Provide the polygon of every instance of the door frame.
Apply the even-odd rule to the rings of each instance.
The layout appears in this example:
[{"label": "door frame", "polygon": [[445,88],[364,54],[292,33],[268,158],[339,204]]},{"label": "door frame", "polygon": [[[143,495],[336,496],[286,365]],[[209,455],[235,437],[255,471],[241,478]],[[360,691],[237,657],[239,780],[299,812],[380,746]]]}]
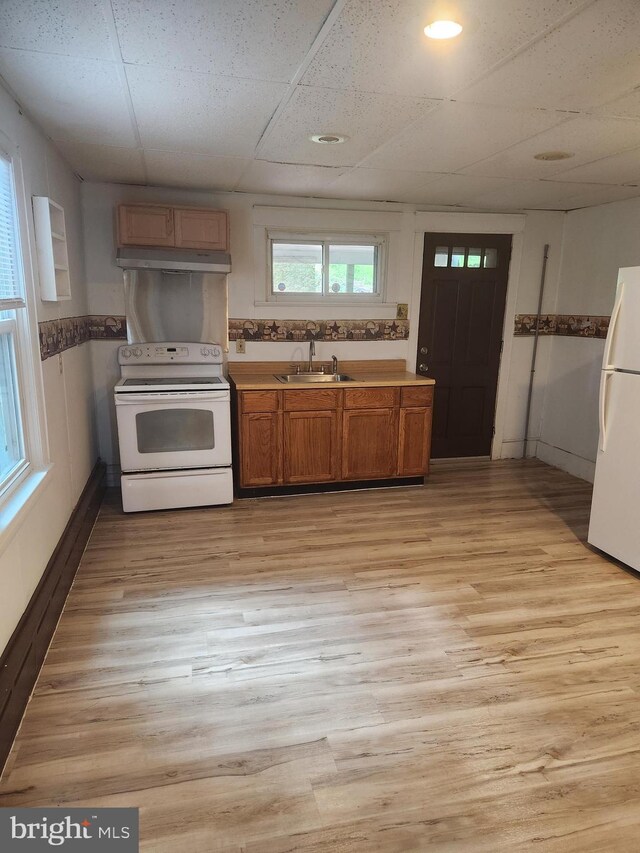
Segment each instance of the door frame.
[{"label": "door frame", "polygon": [[526,216],[522,214],[455,213],[416,211],[415,215],[412,290],[410,316],[415,319],[410,325],[408,344],[409,355],[408,363],[416,356],[413,366],[414,372],[417,366],[418,320],[420,311],[424,242],[425,233],[511,234],[512,238],[511,258],[509,268],[502,337],[503,347],[500,359],[494,420],[494,432],[490,455],[491,459],[501,458],[501,454],[507,411],[509,372],[512,357],[514,318],[516,313],[517,295],[523,250]]}]

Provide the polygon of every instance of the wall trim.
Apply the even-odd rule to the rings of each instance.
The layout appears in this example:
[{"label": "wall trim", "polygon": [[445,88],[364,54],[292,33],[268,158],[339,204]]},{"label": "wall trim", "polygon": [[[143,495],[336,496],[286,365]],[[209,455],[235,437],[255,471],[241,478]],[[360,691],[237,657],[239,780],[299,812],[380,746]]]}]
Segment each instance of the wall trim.
[{"label": "wall trim", "polygon": [[546,336],[564,336],[602,339],[606,338],[611,317],[605,315],[555,314],[545,314],[540,316],[538,324],[536,315],[526,314],[515,314],[514,337],[525,337],[535,335],[537,325],[539,325],[539,334]]},{"label": "wall trim", "polygon": [[41,362],[64,351],[92,340],[127,340],[126,321],[125,316],[85,315],[86,316],[69,317],[43,321],[38,323]]},{"label": "wall trim", "polygon": [[99,459],[94,468],[22,617],[0,658],[0,773],[7,758],[44,660],[103,498],[105,466]]},{"label": "wall trim", "polygon": [[361,319],[339,320],[301,320],[228,319],[229,341],[241,339],[257,342],[272,342],[285,341],[302,342],[311,340],[322,341],[347,341],[352,342],[365,341],[387,341],[406,340],[409,336],[409,321],[405,319]]}]

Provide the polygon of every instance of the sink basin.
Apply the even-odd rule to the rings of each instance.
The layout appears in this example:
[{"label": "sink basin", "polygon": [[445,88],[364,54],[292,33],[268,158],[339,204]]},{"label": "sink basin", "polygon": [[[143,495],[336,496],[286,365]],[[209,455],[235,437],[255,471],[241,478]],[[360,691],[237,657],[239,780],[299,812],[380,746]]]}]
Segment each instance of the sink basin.
[{"label": "sink basin", "polygon": [[302,384],[311,383],[330,383],[354,381],[353,378],[345,374],[332,374],[310,373],[301,373],[299,374],[275,375],[275,378],[284,383],[298,383]]}]

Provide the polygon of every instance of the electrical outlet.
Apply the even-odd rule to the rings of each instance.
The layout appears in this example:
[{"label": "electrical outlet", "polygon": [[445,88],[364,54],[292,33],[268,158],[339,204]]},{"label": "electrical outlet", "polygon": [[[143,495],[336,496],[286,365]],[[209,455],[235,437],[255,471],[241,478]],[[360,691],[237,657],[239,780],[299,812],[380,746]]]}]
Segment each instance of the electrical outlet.
[{"label": "electrical outlet", "polygon": [[397,303],[396,314],[396,319],[404,320],[408,319],[408,303]]},{"label": "electrical outlet", "polygon": [[241,338],[236,340],[236,353],[240,353],[244,354],[246,351],[246,342],[244,338]]}]

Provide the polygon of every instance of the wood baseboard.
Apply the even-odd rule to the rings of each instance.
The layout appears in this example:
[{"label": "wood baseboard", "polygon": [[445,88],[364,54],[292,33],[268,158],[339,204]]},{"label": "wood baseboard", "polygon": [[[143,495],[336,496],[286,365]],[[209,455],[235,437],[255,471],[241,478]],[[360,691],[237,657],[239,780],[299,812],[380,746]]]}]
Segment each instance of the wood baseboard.
[{"label": "wood baseboard", "polygon": [[105,489],[104,478],[106,466],[99,460],[91,475],[21,619],[0,659],[0,773],[5,763],[47,651],[101,504]]}]

